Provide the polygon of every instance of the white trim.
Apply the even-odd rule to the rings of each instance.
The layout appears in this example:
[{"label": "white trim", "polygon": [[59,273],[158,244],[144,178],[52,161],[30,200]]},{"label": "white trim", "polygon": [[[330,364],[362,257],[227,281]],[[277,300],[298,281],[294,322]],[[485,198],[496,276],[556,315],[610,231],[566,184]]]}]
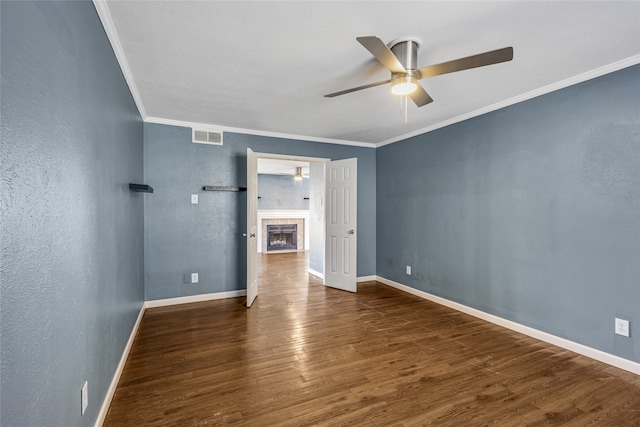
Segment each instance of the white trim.
[{"label": "white trim", "polygon": [[145,309],[159,307],[167,306],[190,303],[238,297],[246,296],[246,290],[234,290],[236,291],[231,291],[196,295],[190,296],[171,298],[147,301],[144,304]]},{"label": "white trim", "polygon": [[301,140],[315,142],[353,146],[371,148],[377,148],[374,143],[327,138],[292,134],[259,130],[224,126],[216,124],[208,124],[155,117],[147,117],[143,119],[146,123],[150,123],[167,125],[185,127],[197,127],[198,129],[213,128],[228,132],[277,138]]},{"label": "white trim", "polygon": [[381,283],[400,290],[484,320],[531,337],[557,346],[627,371],[640,375],[640,363],[639,363],[581,344],[502,318],[473,308],[402,284],[377,275],[376,280]]},{"label": "white trim", "polygon": [[595,69],[540,88],[482,108],[457,116],[421,129],[379,142],[375,144],[376,148],[390,144],[416,136],[478,116],[503,108],[549,93],[599,77],[640,63],[640,54],[621,60]]},{"label": "white trim", "polygon": [[131,94],[143,121],[147,119],[146,113],[141,96],[135,83],[135,81],[127,60],[124,51],[108,8],[106,0],[93,0],[94,6],[105,30],[108,40],[109,40],[118,62],[125,79],[129,87]]},{"label": "white trim", "polygon": [[361,282],[374,281],[378,280],[378,277],[374,275],[369,275],[371,276],[363,276],[357,277],[357,282],[359,283]]},{"label": "white trim", "polygon": [[310,268],[308,268],[308,273],[313,275],[323,280],[324,280],[324,274],[321,273],[314,270]]},{"label": "white trim", "polygon": [[[269,219],[303,219],[304,225],[304,250],[308,251],[310,247],[309,230],[309,210],[282,210],[262,209],[257,211],[257,220],[258,224],[257,235],[257,253],[263,253],[262,242],[262,220]],[[297,250],[297,251],[301,251],[301,249]],[[263,252],[267,254],[267,251]],[[296,252],[296,250],[292,251]]]},{"label": "white trim", "polygon": [[103,402],[97,418],[93,427],[102,427],[107,414],[128,357],[145,311],[149,308],[167,306],[188,303],[246,296],[246,290],[231,291],[173,298],[149,301],[145,301],[142,306],[121,357]]},{"label": "white trim", "polygon": [[143,304],[140,309],[137,319],[134,325],[124,349],[121,357],[101,407],[94,425],[96,427],[101,427],[103,424],[107,414],[125,365],[127,359],[138,331],[145,309],[145,305]]},{"label": "white trim", "polygon": [[437,123],[399,136],[375,143],[308,136],[225,126],[147,116],[143,103],[120,41],[107,5],[107,0],[92,0],[106,33],[139,112],[144,122],[184,127],[196,127],[203,129],[219,130],[236,133],[279,138],[371,148],[377,148],[416,136],[512,105],[595,78],[632,66],[640,63],[640,54],[600,67],[526,93],[511,98]]},{"label": "white trim", "polygon": [[292,155],[284,154],[280,154],[260,152],[256,152],[258,159],[270,159],[287,160],[304,162],[315,163],[319,163],[323,164],[331,161],[331,159],[327,158],[313,157]]},{"label": "white trim", "polygon": [[[290,139],[295,139],[309,141],[372,148],[377,148],[423,134],[506,107],[555,91],[635,65],[640,64],[640,55],[635,55],[630,57],[563,80],[508,99],[434,124],[399,136],[375,143],[315,137],[249,129],[230,127],[154,117],[143,117],[144,122],[185,127],[209,128],[244,134]],[[104,0],[94,0],[95,4]]]}]

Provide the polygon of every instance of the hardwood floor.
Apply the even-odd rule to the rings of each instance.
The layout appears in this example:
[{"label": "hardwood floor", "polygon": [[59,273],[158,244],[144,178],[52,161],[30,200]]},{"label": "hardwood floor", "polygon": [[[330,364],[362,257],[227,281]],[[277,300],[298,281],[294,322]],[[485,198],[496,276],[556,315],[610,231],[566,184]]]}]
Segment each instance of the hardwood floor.
[{"label": "hardwood floor", "polygon": [[374,282],[359,283],[357,295],[324,287],[319,280],[307,274],[304,253],[261,255],[260,293],[251,310],[244,307],[245,298],[239,298],[152,309],[146,311],[109,411],[104,426],[204,426],[227,425],[252,426],[477,426],[486,425],[509,426],[640,426],[640,377]]}]

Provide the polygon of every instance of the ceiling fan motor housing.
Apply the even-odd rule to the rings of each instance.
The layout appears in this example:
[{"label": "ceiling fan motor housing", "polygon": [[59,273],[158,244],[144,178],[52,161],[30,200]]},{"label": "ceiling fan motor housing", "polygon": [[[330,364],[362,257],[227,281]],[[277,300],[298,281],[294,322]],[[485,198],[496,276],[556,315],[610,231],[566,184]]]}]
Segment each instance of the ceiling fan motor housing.
[{"label": "ceiling fan motor housing", "polygon": [[420,46],[420,40],[413,38],[405,38],[392,41],[390,44],[390,49],[407,71],[418,70],[417,61],[417,51]]},{"label": "ceiling fan motor housing", "polygon": [[[417,71],[409,69],[407,73],[392,73],[391,84],[393,93],[402,95],[411,93],[415,88],[418,84]],[[393,90],[397,87],[404,84],[408,84],[413,85],[411,89],[405,92]]]}]

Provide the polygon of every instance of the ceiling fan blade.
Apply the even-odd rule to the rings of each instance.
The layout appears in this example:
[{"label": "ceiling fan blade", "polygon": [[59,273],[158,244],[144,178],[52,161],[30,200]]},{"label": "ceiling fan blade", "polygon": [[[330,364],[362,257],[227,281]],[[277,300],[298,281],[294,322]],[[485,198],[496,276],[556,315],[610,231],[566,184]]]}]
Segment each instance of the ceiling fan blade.
[{"label": "ceiling fan blade", "polygon": [[433,102],[433,100],[420,84],[418,84],[416,90],[409,95],[416,105],[420,107],[429,103]]},{"label": "ceiling fan blade", "polygon": [[418,70],[420,74],[420,79],[431,77],[484,66],[505,62],[509,61],[513,59],[513,47],[504,48],[454,60],[421,68]]},{"label": "ceiling fan blade", "polygon": [[390,83],[391,82],[390,78],[389,80],[381,81],[361,86],[348,89],[333,93],[324,95],[324,97],[326,97],[330,98],[338,96],[357,91],[386,84]]},{"label": "ceiling fan blade", "polygon": [[407,71],[390,49],[378,37],[372,36],[366,36],[364,37],[356,37],[357,41],[361,43],[383,66],[393,73],[406,73]]}]

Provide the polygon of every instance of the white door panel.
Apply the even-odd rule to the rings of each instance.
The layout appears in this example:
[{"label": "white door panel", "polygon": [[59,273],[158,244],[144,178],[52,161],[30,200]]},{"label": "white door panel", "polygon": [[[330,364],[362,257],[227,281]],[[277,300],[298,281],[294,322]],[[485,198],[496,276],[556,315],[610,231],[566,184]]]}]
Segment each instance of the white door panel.
[{"label": "white door panel", "polygon": [[257,202],[258,198],[257,181],[257,155],[248,147],[247,152],[247,246],[247,307],[251,306],[258,294],[257,261]]},{"label": "white door panel", "polygon": [[328,261],[325,267],[325,285],[353,292],[357,290],[356,262],[357,258],[356,230],[357,204],[357,158],[336,161],[327,163],[326,180],[327,196],[326,253],[324,258]]}]

